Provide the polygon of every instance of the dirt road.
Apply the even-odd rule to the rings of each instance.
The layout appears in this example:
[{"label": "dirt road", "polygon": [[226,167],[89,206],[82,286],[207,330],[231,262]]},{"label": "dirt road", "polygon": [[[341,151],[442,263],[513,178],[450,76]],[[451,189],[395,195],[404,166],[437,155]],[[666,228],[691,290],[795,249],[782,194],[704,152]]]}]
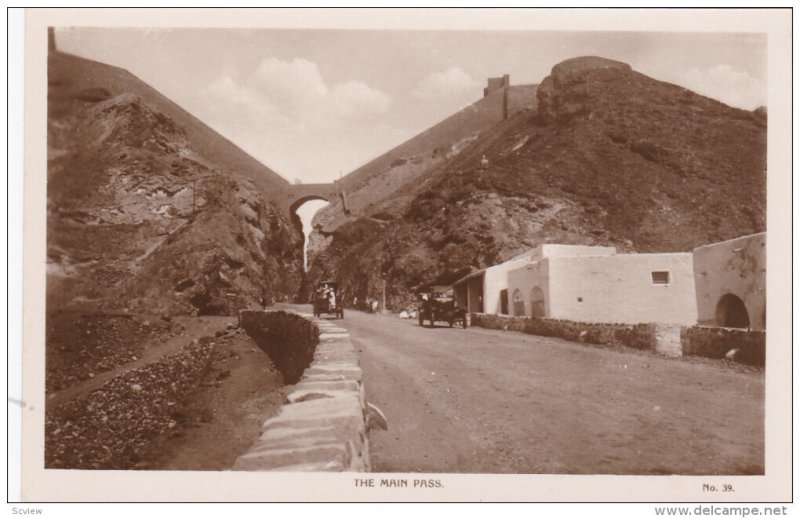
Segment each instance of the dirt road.
[{"label": "dirt road", "polygon": [[[559,339],[483,329],[420,328],[415,321],[348,311],[343,322],[361,355],[368,400],[381,408],[389,420],[389,430],[370,432],[372,470],[388,472],[667,474],[763,474],[764,373],[760,371],[731,367],[717,361],[669,359],[653,353],[588,346]],[[297,308],[310,313],[309,306]]]}]

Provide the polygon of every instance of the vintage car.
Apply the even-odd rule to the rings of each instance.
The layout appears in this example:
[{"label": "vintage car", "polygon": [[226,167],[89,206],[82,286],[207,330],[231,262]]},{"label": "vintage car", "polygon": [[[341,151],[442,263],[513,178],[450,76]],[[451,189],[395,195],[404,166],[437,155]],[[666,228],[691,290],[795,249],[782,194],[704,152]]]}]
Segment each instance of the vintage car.
[{"label": "vintage car", "polygon": [[314,293],[313,304],[313,313],[317,318],[323,314],[332,314],[339,318],[344,318],[344,309],[340,292],[338,282],[334,281],[323,281],[318,284]]},{"label": "vintage car", "polygon": [[443,321],[448,323],[451,328],[457,323],[466,329],[467,325],[466,311],[458,307],[453,296],[452,288],[444,286],[432,286],[418,291],[418,317],[419,325],[423,327],[426,320],[430,322],[430,326],[433,327],[437,321]]}]

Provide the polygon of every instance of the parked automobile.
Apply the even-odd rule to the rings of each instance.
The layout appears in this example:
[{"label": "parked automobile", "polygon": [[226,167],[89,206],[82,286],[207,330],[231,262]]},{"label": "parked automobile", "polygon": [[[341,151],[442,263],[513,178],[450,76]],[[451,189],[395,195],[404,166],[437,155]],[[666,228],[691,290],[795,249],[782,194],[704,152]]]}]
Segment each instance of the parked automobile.
[{"label": "parked automobile", "polygon": [[466,311],[458,307],[454,298],[452,288],[445,286],[432,286],[418,291],[418,320],[420,326],[424,326],[425,321],[429,322],[430,327],[433,327],[437,321],[446,321],[451,328],[457,323],[465,329],[467,326]]}]

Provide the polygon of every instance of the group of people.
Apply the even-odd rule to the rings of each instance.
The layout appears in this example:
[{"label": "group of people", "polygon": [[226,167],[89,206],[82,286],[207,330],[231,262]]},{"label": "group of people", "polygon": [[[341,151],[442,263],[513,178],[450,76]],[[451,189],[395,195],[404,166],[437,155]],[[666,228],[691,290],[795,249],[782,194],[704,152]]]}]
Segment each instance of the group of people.
[{"label": "group of people", "polygon": [[323,285],[318,287],[316,295],[316,300],[327,300],[329,307],[336,307],[336,293],[333,287],[329,285]]}]

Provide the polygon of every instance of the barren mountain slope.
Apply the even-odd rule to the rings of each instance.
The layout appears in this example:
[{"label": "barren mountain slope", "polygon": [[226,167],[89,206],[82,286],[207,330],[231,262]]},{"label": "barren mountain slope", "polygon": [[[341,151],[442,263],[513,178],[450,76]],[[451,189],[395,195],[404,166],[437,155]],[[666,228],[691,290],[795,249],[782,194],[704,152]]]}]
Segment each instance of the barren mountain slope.
[{"label": "barren mountain slope", "polygon": [[165,315],[194,312],[205,314],[225,312],[228,292],[236,294],[242,302],[252,302],[263,296],[281,298],[294,296],[300,284],[302,265],[302,236],[275,200],[281,200],[286,182],[126,71],[64,54],[52,53],[49,64],[48,119],[48,311],[70,308],[121,309]]},{"label": "barren mountain slope", "polygon": [[309,249],[314,254],[329,244],[328,232],[365,214],[380,214],[383,207],[395,203],[399,192],[405,192],[429,171],[458,153],[468,144],[475,141],[480,133],[503,119],[505,112],[512,113],[535,108],[537,85],[514,85],[489,92],[482,98],[360,167],[347,175],[338,182],[347,193],[347,212],[339,199],[331,199],[331,204],[318,212],[314,219],[315,232],[311,233]]},{"label": "barren mountain slope", "polygon": [[[361,302],[380,293],[382,274],[386,279],[389,305],[400,308],[410,301],[409,291],[423,282],[449,283],[473,269],[500,262],[530,247],[544,242],[613,245],[623,251],[645,252],[686,251],[703,244],[765,230],[766,118],[764,110],[746,112],[632,71],[628,65],[600,58],[578,58],[558,64],[539,86],[537,111],[519,113],[483,132],[477,140],[397,195],[378,214],[366,215],[335,230],[329,248],[314,258],[312,276],[339,274],[350,300]],[[489,166],[481,168],[480,157],[485,153]]]},{"label": "barren mountain slope", "polygon": [[99,93],[101,89],[113,95],[128,93],[142,99],[151,109],[168,117],[184,130],[188,139],[197,150],[201,150],[206,157],[213,157],[216,166],[235,172],[253,181],[273,201],[279,203],[285,199],[284,194],[290,184],[282,177],[249,155],[234,144],[143,81],[124,69],[62,53],[54,52],[48,66],[48,76],[50,105],[48,109],[50,114],[58,116],[72,109],[71,99],[81,92],[91,97],[91,92]]}]

